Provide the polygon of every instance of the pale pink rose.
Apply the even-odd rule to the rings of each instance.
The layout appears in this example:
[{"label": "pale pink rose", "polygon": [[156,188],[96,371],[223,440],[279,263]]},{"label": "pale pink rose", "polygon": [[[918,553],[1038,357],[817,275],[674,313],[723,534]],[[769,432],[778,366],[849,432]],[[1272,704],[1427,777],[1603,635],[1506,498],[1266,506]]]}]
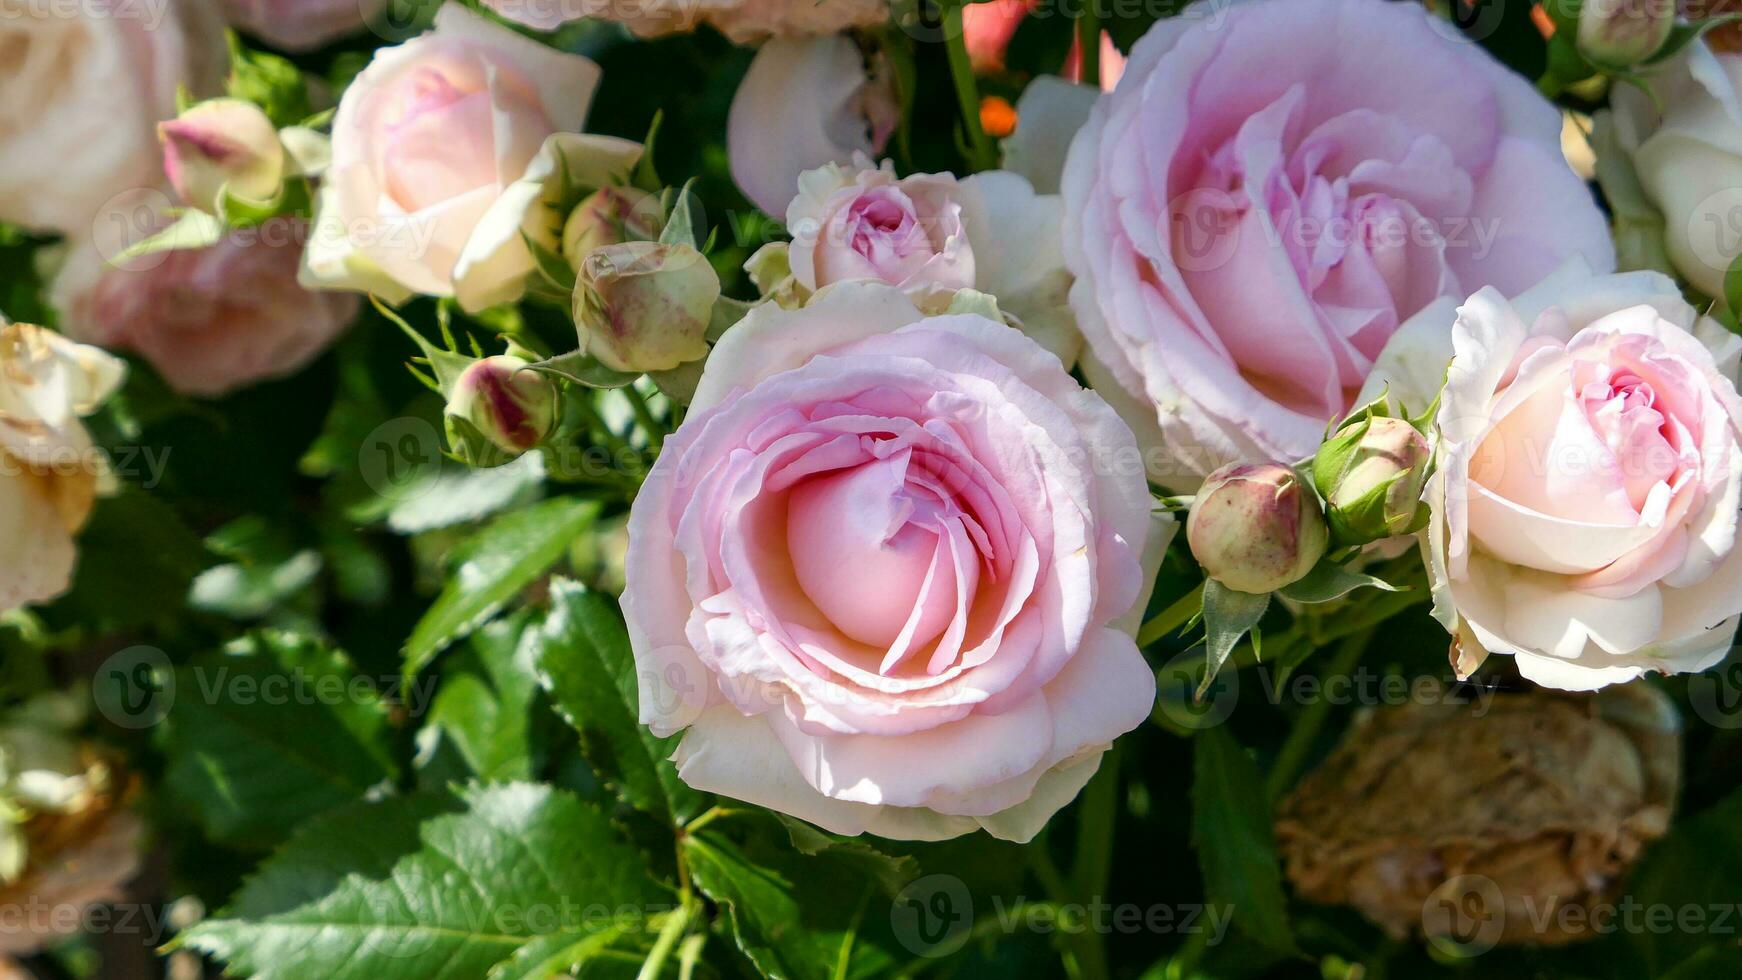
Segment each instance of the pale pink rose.
[{"label": "pale pink rose", "polygon": [[624,606],[641,679],[641,720],[661,736],[687,729],[674,758],[690,786],[778,809],[840,833],[937,840],[983,828],[1000,837],[1026,841],[1083,787],[1113,739],[1144,721],[1153,703],[1154,681],[1130,634],[1147,588],[1143,559],[1158,559],[1172,524],[1151,527],[1150,502],[1132,436],[1113,412],[1022,333],[974,314],[924,317],[903,293],[882,283],[853,282],[827,288],[801,309],[757,306],[713,350],[684,425],[669,439],[631,511]]},{"label": "pale pink rose", "polygon": [[568,22],[588,16],[624,24],[639,36],[650,37],[693,30],[708,23],[735,42],[743,43],[773,36],[833,34],[853,28],[876,27],[889,19],[889,0],[484,0],[484,5],[505,18],[542,31],[551,31]]},{"label": "pale pink rose", "polygon": [[[514,32],[454,3],[439,10],[433,31],[397,46],[380,49],[343,95],[332,126],[332,159],[319,194],[315,234],[305,256],[304,281],[311,286],[374,292],[395,303],[416,294],[501,293],[505,274],[525,275],[523,265],[505,271],[488,257],[466,254],[472,238],[481,231],[496,247],[506,242],[522,248],[518,230],[525,214],[492,209],[508,188],[523,177],[551,134],[578,134],[600,75],[596,64],[585,58],[560,52]],[[531,193],[523,198],[528,207],[538,199]]]},{"label": "pale pink rose", "polygon": [[1604,215],[1560,155],[1560,113],[1530,86],[1419,5],[1375,0],[1250,0],[1196,5],[1181,16],[1159,21],[1137,45],[1115,91],[1100,99],[1072,145],[1063,182],[1066,258],[1077,279],[1071,301],[1090,347],[1091,377],[1121,408],[1152,455],[1155,479],[1184,489],[1229,460],[1300,458],[1314,451],[1327,424],[1352,406],[1393,337],[1425,310],[1443,330],[1452,301],[1486,285],[1514,295],[1576,253],[1605,271],[1614,264]]},{"label": "pale pink rose", "polygon": [[61,313],[63,329],[74,338],[114,350],[134,351],[151,363],[176,391],[199,396],[218,396],[259,381],[294,374],[321,352],[354,320],[359,305],[356,296],[308,291],[296,281],[307,226],[281,217],[255,228],[234,230],[213,247],[155,254],[114,267],[94,248],[74,253],[51,286],[51,297]]},{"label": "pale pink rose", "polygon": [[898,179],[889,161],[876,168],[862,155],[850,167],[830,164],[799,176],[799,193],[786,210],[787,227],[794,238],[787,253],[794,280],[809,291],[853,279],[872,279],[903,288],[924,309],[941,313],[956,290],[971,289],[994,296],[1000,311],[1070,367],[1082,348],[1068,305],[1069,278],[1059,246],[1061,203],[1058,195],[1038,195],[1022,176],[1002,171],[987,171],[960,179],[949,173],[917,174]]},{"label": "pale pink rose", "polygon": [[727,139],[730,168],[735,182],[752,203],[771,215],[782,215],[795,195],[800,173],[831,163],[849,163],[856,154],[879,154],[899,119],[890,67],[881,56],[868,57],[854,40],[842,34],[810,38],[778,38],[762,45],[735,94],[728,114]]},{"label": "pale pink rose", "polygon": [[77,0],[76,5],[0,0],[0,153],[0,220],[71,235],[84,234],[104,203],[119,192],[162,183],[156,123],[175,116],[177,87],[184,84],[197,95],[215,94],[227,65],[221,23],[214,0],[167,0],[155,4],[117,0]]},{"label": "pale pink rose", "polygon": [[224,0],[229,20],[232,24],[278,48],[293,52],[311,51],[339,38],[361,32],[369,21],[387,7],[387,0]]},{"label": "pale pink rose", "polygon": [[952,173],[918,174],[898,179],[890,162],[874,169],[863,160],[852,169],[831,165],[804,173],[799,179],[799,193],[786,210],[787,225],[793,239],[789,257],[795,277],[809,289],[852,279],[874,279],[905,288],[940,288],[948,291],[973,287],[975,280],[974,254],[963,226],[960,184]]},{"label": "pale pink rose", "polygon": [[1482,289],[1458,309],[1452,336],[1453,357],[1438,418],[1439,464],[1425,494],[1433,516],[1423,539],[1441,621],[1490,652],[1513,654],[1522,676],[1545,686],[1587,691],[1653,672],[1701,671],[1726,655],[1742,608],[1742,548],[1737,547],[1738,512],[1742,502],[1742,405],[1733,382],[1742,341],[1688,306],[1669,278],[1649,272],[1596,276],[1574,263],[1509,303],[1496,288]]}]

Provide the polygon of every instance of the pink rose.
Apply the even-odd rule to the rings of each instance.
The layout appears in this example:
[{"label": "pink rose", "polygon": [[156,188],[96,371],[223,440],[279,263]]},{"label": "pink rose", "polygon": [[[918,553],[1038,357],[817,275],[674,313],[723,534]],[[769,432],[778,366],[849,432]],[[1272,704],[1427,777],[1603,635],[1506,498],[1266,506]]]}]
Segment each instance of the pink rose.
[{"label": "pink rose", "polygon": [[387,0],[225,0],[229,20],[233,25],[283,50],[294,52],[312,51],[335,39],[360,32],[369,20],[386,8]]},{"label": "pink rose", "polygon": [[867,57],[849,36],[833,35],[810,38],[777,38],[761,47],[735,94],[728,114],[727,139],[730,167],[735,182],[751,202],[772,216],[783,214],[794,197],[800,173],[831,163],[849,163],[857,153],[879,154],[899,118],[889,66],[881,56]]},{"label": "pink rose", "polygon": [[951,173],[917,174],[898,179],[888,162],[878,169],[863,162],[851,170],[833,164],[801,175],[798,195],[787,209],[787,227],[794,237],[789,258],[795,278],[809,289],[852,279],[876,279],[897,286],[954,290],[973,287],[975,280],[974,254],[963,226],[959,182]]},{"label": "pink rose", "polygon": [[1351,407],[1389,343],[1420,313],[1443,329],[1452,300],[1487,285],[1515,295],[1576,253],[1603,270],[1614,266],[1606,223],[1589,192],[1561,158],[1559,113],[1534,89],[1418,5],[1367,0],[1253,0],[1198,6],[1156,24],[1136,46],[1117,90],[1101,99],[1073,142],[1063,182],[1066,258],[1077,279],[1071,299],[1091,351],[1091,377],[1123,410],[1152,456],[1154,478],[1182,489],[1229,460],[1299,458],[1313,452],[1327,424]]},{"label": "pink rose", "polygon": [[809,291],[853,279],[879,280],[902,288],[925,310],[942,313],[956,290],[973,289],[996,297],[999,311],[1070,367],[1082,350],[1068,303],[1070,277],[1058,245],[1062,203],[1057,195],[1037,195],[1025,179],[1013,173],[991,170],[960,179],[949,173],[917,174],[897,179],[889,161],[876,169],[862,156],[850,168],[830,164],[799,176],[799,194],[787,208],[787,226],[794,238],[787,252],[794,281]]},{"label": "pink rose", "polygon": [[[600,72],[591,60],[557,51],[491,22],[455,3],[439,10],[433,31],[398,46],[380,49],[343,95],[332,126],[332,160],[319,195],[314,238],[307,252],[303,280],[312,286],[375,292],[396,303],[418,293],[436,296],[509,293],[503,278],[524,277],[531,264],[494,262],[500,248],[524,249],[519,233],[525,210],[538,202],[537,194],[524,195],[518,214],[493,207],[509,187],[522,178],[552,133],[579,133]],[[490,254],[468,252],[475,235],[490,243]]]},{"label": "pink rose", "polygon": [[297,283],[297,273],[307,229],[303,223],[277,217],[256,228],[230,231],[225,239],[208,248],[160,253],[112,267],[94,247],[75,252],[52,285],[52,299],[61,313],[64,329],[74,338],[111,349],[135,351],[153,365],[177,391],[198,396],[218,396],[251,383],[294,373],[323,351],[355,317],[359,305],[355,296],[307,291]]},{"label": "pink rose", "polygon": [[120,192],[162,183],[156,123],[175,116],[177,87],[184,84],[197,95],[214,94],[227,65],[221,22],[213,0],[169,0],[165,3],[141,3],[124,0],[78,0],[78,16],[67,16],[67,5],[0,0],[0,149],[0,220],[70,235],[84,234],[106,201]]},{"label": "pink rose", "polygon": [[1574,264],[1509,303],[1496,289],[1483,289],[1459,308],[1451,342],[1454,353],[1438,417],[1439,465],[1425,495],[1433,515],[1423,540],[1441,620],[1488,651],[1513,654],[1521,675],[1545,686],[1586,691],[1656,671],[1667,673],[1703,670],[1726,655],[1742,609],[1742,548],[1737,547],[1738,514],[1742,499],[1742,406],[1733,382],[1742,341],[1687,305],[1670,279],[1655,273],[1594,276]]},{"label": "pink rose", "polygon": [[1153,705],[1153,676],[1130,636],[1146,587],[1140,556],[1158,558],[1168,535],[1150,529],[1150,502],[1130,432],[1110,409],[1021,333],[973,314],[925,318],[900,291],[879,283],[847,283],[824,290],[802,309],[758,306],[713,349],[688,418],[666,446],[632,509],[624,607],[640,674],[642,721],[662,735],[688,729],[674,757],[691,786],[772,807],[841,833],[935,840],[983,828],[1000,837],[1026,841],[1085,784],[1111,740],[1141,723]]}]

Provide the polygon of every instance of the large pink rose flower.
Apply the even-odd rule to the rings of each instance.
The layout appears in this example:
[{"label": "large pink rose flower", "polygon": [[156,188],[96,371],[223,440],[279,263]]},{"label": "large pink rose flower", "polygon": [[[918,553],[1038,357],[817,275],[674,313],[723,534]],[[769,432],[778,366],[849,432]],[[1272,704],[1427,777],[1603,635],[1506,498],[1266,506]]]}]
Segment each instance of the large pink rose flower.
[{"label": "large pink rose flower", "polygon": [[1077,280],[1071,300],[1093,355],[1092,379],[1121,405],[1152,457],[1152,475],[1171,486],[1190,487],[1216,466],[1239,459],[1302,457],[1318,444],[1326,424],[1352,406],[1390,340],[1439,300],[1429,319],[1444,329],[1452,300],[1487,285],[1515,295],[1577,252],[1601,269],[1613,268],[1613,254],[1604,218],[1559,153],[1559,113],[1532,88],[1418,5],[1374,0],[1253,0],[1197,5],[1154,26],[1136,46],[1119,86],[1099,102],[1074,140],[1063,180],[1066,258]]},{"label": "large pink rose flower", "polygon": [[203,249],[170,251],[112,266],[95,247],[75,252],[52,285],[52,298],[61,313],[63,329],[77,340],[140,354],[180,393],[215,397],[257,381],[294,374],[322,351],[354,320],[359,305],[356,296],[306,291],[297,280],[306,224],[278,217],[257,228],[234,230],[218,243]]},{"label": "large pink rose flower", "polygon": [[1742,548],[1737,548],[1738,514],[1742,499],[1742,403],[1733,384],[1742,341],[1687,305],[1670,279],[1653,272],[1593,277],[1575,264],[1509,303],[1496,289],[1483,289],[1459,308],[1451,342],[1455,350],[1438,419],[1440,462],[1426,494],[1433,516],[1424,537],[1439,617],[1471,646],[1515,656],[1520,674],[1540,684],[1569,690],[1590,690],[1647,673],[1699,671],[1723,659],[1742,613]]},{"label": "large pink rose flower", "polygon": [[775,808],[841,833],[933,840],[985,828],[999,837],[1027,840],[1085,785],[1112,739],[1141,723],[1153,705],[1153,676],[1131,639],[1132,618],[1146,589],[1140,557],[1167,537],[1150,528],[1150,503],[1131,433],[1103,401],[1071,380],[1058,361],[1018,331],[973,314],[924,318],[903,293],[883,283],[853,282],[825,289],[802,309],[758,306],[713,349],[688,419],[666,446],[632,509],[624,606],[641,678],[641,719],[660,735],[688,729],[675,755],[682,778],[695,787]]}]

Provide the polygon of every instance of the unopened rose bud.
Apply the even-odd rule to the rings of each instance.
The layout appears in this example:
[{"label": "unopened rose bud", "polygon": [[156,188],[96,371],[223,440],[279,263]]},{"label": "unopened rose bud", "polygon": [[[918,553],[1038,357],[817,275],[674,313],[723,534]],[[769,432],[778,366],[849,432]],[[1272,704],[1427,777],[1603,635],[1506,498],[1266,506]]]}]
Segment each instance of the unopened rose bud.
[{"label": "unopened rose bud", "polygon": [[649,240],[657,237],[659,230],[659,207],[657,197],[632,187],[604,187],[588,196],[576,207],[567,220],[562,235],[563,255],[577,263],[597,248],[634,240]]},{"label": "unopened rose bud", "polygon": [[706,356],[708,349],[705,336],[720,289],[718,277],[704,255],[689,245],[634,241],[605,246],[589,253],[579,266],[573,311],[583,350],[613,370],[633,372],[664,371]]},{"label": "unopened rose bud", "polygon": [[1626,68],[1639,64],[1658,52],[1669,39],[1676,21],[1676,3],[1672,0],[1585,0],[1579,14],[1576,42],[1577,50],[1593,64],[1611,68]]},{"label": "unopened rose bud", "polygon": [[1297,581],[1315,566],[1326,550],[1328,535],[1317,496],[1292,468],[1276,463],[1226,465],[1209,475],[1195,497],[1187,523],[1187,537],[1192,552],[1210,578],[1233,590],[1256,594],[1268,593]]},{"label": "unopened rose bud", "polygon": [[1371,417],[1353,421],[1320,446],[1312,467],[1314,485],[1323,498],[1333,541],[1339,545],[1354,545],[1413,532],[1424,524],[1428,515],[1421,498],[1430,459],[1430,448],[1425,436],[1405,418]]},{"label": "unopened rose bud", "polygon": [[[449,396],[445,411],[451,441],[457,454],[480,466],[515,458],[541,443],[553,430],[558,414],[558,394],[554,383],[544,374],[529,369],[525,359],[507,354],[488,357],[473,363],[462,372]],[[477,443],[479,439],[507,456],[501,458]]]},{"label": "unopened rose bud", "polygon": [[175,119],[158,124],[158,134],[163,145],[165,174],[180,197],[190,206],[216,214],[226,193],[245,200],[265,202],[277,198],[285,173],[285,154],[275,126],[257,105],[237,99],[217,99],[194,105]]}]

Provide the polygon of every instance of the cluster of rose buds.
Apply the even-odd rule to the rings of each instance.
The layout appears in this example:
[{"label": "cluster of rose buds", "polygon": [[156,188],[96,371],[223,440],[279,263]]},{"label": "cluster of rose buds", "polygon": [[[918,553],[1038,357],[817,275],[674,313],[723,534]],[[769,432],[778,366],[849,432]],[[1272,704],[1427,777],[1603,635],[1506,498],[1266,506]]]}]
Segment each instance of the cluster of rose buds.
[{"label": "cluster of rose buds", "polygon": [[1279,590],[1301,579],[1330,551],[1413,533],[1425,525],[1427,513],[1421,499],[1432,456],[1426,436],[1412,421],[1385,415],[1382,402],[1355,414],[1324,442],[1308,467],[1310,479],[1298,469],[1278,462],[1229,464],[1210,474],[1194,498],[1186,528],[1189,546],[1208,577],[1235,591],[1258,594]]}]

